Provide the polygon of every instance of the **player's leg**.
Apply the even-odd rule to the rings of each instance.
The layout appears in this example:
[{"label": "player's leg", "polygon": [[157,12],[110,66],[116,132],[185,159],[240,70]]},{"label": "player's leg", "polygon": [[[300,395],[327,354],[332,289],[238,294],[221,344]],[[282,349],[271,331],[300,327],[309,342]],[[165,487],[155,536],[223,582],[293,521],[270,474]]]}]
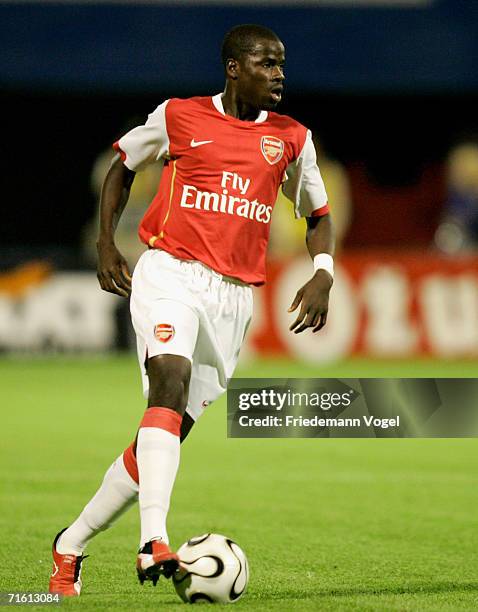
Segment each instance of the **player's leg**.
[{"label": "player's leg", "polygon": [[123,454],[108,469],[98,490],[85,507],[80,515],[61,536],[58,540],[56,548],[60,554],[74,554],[79,555],[83,553],[89,541],[99,532],[107,529],[137,500],[138,492],[138,485],[128,472],[124,463]]},{"label": "player's leg", "polygon": [[108,469],[98,490],[85,507],[79,516],[68,528],[61,531],[56,537],[53,544],[53,550],[54,564],[49,586],[50,592],[60,593],[64,595],[79,595],[81,590],[81,565],[83,558],[83,553],[89,541],[98,533],[108,528],[137,500],[138,492],[138,485],[128,472],[122,454]]},{"label": "player's leg", "polygon": [[149,358],[147,368],[149,383],[149,391],[148,406],[138,432],[136,453],[140,483],[139,498],[141,525],[140,550],[137,561],[137,571],[140,582],[150,579],[155,585],[160,574],[170,577],[179,566],[177,555],[170,550],[166,524],[171,495],[179,465],[181,423],[187,404],[191,371],[191,361],[185,357],[177,355],[163,354]]},{"label": "player's leg", "polygon": [[140,483],[139,499],[141,518],[141,546],[153,539],[161,539],[167,543],[166,516],[169,505],[169,499],[179,463],[179,449],[181,424],[186,405],[191,371],[191,363],[187,358],[176,355],[159,355],[148,359],[149,394],[148,406],[138,432],[136,453]]},{"label": "player's leg", "polygon": [[140,549],[137,560],[137,571],[140,581],[152,580],[154,585],[161,574],[169,577],[178,567],[177,555],[170,550],[166,522],[171,495],[179,465],[181,428],[184,413],[187,407],[192,360],[199,328],[199,319],[193,309],[180,302],[163,299],[154,302],[148,311],[141,327],[147,350],[146,368],[148,392],[148,405],[137,434],[136,455],[140,485],[139,490],[139,501],[141,525]]},{"label": "player's leg", "polygon": [[81,589],[81,566],[84,551],[88,543],[95,535],[111,526],[138,498],[138,476],[135,452],[135,441],[116,460],[108,469],[98,490],[84,508],[76,520],[67,528],[58,533],[53,542],[53,566],[49,588],[50,592],[60,593],[66,596],[79,596]]},{"label": "player's leg", "polygon": [[[68,528],[63,530],[56,536],[53,546],[54,565],[50,582],[50,591],[72,596],[80,595],[81,589],[81,567],[84,551],[88,543],[99,533],[111,527],[116,520],[138,500],[138,472],[136,456],[136,440],[120,455],[107,471],[98,490],[75,521]],[[195,421],[189,414],[185,413],[181,422],[180,443],[184,441],[194,425]]]}]

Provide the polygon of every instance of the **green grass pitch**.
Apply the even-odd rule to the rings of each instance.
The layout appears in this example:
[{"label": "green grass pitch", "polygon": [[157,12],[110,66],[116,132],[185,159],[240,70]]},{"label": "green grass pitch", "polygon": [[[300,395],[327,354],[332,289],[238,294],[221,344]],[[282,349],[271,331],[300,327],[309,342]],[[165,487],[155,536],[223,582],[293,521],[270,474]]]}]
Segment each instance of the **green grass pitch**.
[{"label": "green grass pitch", "polygon": [[[209,531],[224,533],[237,541],[249,557],[251,574],[248,592],[234,607],[246,610],[386,610],[478,610],[478,441],[474,439],[392,440],[283,440],[227,440],[225,402],[223,398],[210,407],[182,448],[182,460],[168,519],[172,544],[178,546],[189,537]],[[73,520],[97,487],[107,467],[132,438],[144,408],[136,364],[132,357],[0,361],[0,401],[2,409],[1,480],[1,550],[0,591],[46,591],[51,567],[50,547],[53,534]],[[97,610],[184,610],[169,581],[160,580],[157,587],[138,585],[134,565],[139,535],[138,511],[133,507],[113,528],[97,537],[89,546],[83,572],[84,584],[82,598],[63,602],[60,609]],[[374,363],[358,361],[319,368],[286,362],[260,362],[239,371],[242,376],[476,376],[476,364],[400,363]]]}]

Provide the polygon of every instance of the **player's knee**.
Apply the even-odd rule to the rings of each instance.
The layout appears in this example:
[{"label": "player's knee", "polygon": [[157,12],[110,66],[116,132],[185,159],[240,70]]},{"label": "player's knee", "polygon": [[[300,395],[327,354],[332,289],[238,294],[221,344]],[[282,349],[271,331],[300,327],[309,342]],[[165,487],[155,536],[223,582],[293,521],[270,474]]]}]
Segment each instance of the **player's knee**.
[{"label": "player's knee", "polygon": [[147,369],[149,381],[149,391],[148,406],[161,406],[173,409],[181,414],[184,414],[187,404],[189,389],[189,385],[191,374],[191,363],[187,358],[175,355],[159,355],[149,359]]}]

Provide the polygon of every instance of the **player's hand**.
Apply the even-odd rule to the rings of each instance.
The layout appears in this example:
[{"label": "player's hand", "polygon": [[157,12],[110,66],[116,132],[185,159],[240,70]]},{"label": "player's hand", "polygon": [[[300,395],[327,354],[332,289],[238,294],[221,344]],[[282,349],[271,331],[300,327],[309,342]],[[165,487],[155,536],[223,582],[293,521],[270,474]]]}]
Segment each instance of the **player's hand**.
[{"label": "player's hand", "polygon": [[97,276],[100,285],[103,290],[116,294],[123,297],[128,297],[131,292],[131,277],[126,260],[124,258],[113,243],[107,243],[97,242],[98,257]]},{"label": "player's hand", "polygon": [[329,294],[333,281],[332,276],[326,271],[322,269],[317,271],[314,275],[297,293],[288,311],[293,312],[300,306],[300,310],[296,319],[292,324],[289,329],[297,334],[312,326],[313,333],[318,332],[326,324],[329,298]]}]

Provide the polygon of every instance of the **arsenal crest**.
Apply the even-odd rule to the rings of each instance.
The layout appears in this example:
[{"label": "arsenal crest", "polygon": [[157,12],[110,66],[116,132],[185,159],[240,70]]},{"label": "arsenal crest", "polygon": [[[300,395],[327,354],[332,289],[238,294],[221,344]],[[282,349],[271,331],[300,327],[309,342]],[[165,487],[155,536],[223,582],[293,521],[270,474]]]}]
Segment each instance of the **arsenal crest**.
[{"label": "arsenal crest", "polygon": [[280,161],[283,155],[284,151],[284,145],[283,141],[276,137],[272,136],[263,136],[261,139],[261,150],[264,157],[269,164],[273,165]]},{"label": "arsenal crest", "polygon": [[174,326],[170,324],[157,324],[154,329],[154,334],[156,339],[161,342],[165,343],[169,341],[174,337],[175,331]]}]

